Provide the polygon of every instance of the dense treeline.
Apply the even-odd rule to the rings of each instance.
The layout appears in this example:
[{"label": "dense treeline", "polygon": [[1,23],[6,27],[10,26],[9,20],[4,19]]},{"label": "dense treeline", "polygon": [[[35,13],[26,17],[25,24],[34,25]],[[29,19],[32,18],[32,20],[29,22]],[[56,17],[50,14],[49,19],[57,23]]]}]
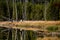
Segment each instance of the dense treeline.
[{"label": "dense treeline", "polygon": [[18,20],[22,20],[20,19],[27,20],[60,20],[60,0],[24,0],[26,1],[22,0],[3,0],[5,1],[1,0],[0,1],[0,21],[4,21],[3,20],[5,21],[11,19],[16,20],[16,12],[18,16],[17,17]]}]

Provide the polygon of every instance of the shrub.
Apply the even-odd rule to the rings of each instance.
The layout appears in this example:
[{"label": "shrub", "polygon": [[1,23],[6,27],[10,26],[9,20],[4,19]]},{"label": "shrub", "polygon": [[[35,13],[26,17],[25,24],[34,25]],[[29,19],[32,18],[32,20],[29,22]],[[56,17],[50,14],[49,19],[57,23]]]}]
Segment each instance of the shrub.
[{"label": "shrub", "polygon": [[46,30],[54,32],[58,30],[58,26],[50,26],[46,28],[48,29]]}]

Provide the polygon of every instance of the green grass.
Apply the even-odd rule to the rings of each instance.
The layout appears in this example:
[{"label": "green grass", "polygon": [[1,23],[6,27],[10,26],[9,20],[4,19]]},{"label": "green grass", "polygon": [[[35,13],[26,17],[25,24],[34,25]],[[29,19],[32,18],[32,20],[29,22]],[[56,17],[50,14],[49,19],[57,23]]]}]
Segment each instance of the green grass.
[{"label": "green grass", "polygon": [[58,28],[60,27],[56,26],[48,26],[46,29],[49,31],[54,32],[58,31]]}]

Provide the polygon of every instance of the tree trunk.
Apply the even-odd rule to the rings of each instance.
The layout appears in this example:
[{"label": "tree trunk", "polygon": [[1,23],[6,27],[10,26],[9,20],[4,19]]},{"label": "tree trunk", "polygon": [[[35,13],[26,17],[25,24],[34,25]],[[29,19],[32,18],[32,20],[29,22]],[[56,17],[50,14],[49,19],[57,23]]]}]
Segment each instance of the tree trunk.
[{"label": "tree trunk", "polygon": [[23,20],[26,20],[27,18],[26,14],[27,16],[26,12],[27,13],[26,9],[27,11],[27,4],[28,0],[23,0],[23,9],[22,7],[23,11],[23,14],[22,12],[23,18]]},{"label": "tree trunk", "polygon": [[47,10],[48,6],[46,5],[48,5],[48,1],[45,0],[45,4],[44,2],[45,6],[44,15],[44,20],[46,21],[47,20],[46,16],[47,14]]},{"label": "tree trunk", "polygon": [[17,10],[17,3],[16,5],[17,1],[16,3],[17,0],[15,0],[15,4],[16,16],[16,21],[18,21],[18,17]]},{"label": "tree trunk", "polygon": [[9,21],[10,19],[10,14],[9,7],[8,3],[9,5],[8,0],[6,0],[7,8],[7,9],[9,16],[8,14],[9,17]]}]

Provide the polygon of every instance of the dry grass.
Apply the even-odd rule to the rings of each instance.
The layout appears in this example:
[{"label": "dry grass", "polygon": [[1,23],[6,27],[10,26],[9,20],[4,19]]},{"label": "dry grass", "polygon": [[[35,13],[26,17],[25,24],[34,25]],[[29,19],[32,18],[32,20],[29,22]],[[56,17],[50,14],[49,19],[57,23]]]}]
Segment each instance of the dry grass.
[{"label": "dry grass", "polygon": [[[59,25],[60,28],[60,21],[23,21],[15,22],[17,21],[11,22],[7,21],[5,22],[0,22],[0,25],[4,25],[2,24],[7,25],[12,25],[10,24],[15,25],[17,25],[17,27],[26,27],[29,28],[30,26],[30,30],[32,28],[36,29],[36,28],[40,29],[45,28],[49,26],[54,26]],[[17,28],[15,26],[11,26],[13,27]]]},{"label": "dry grass", "polygon": [[[13,22],[9,22],[7,21],[5,22],[0,22],[0,26],[2,24],[3,25],[4,24],[8,24],[6,25],[11,24],[18,25],[20,27],[44,27],[54,25],[52,26],[59,25],[60,25],[60,21],[26,21],[20,22],[22,21],[16,22],[16,21],[12,23]],[[60,38],[54,37],[46,37],[42,38],[38,38],[37,40],[60,40]],[[31,30],[33,29],[31,28],[30,28]],[[29,30],[28,28],[27,30]],[[35,29],[34,28],[34,30],[35,30]]]},{"label": "dry grass", "polygon": [[46,37],[42,38],[37,38],[37,40],[60,40],[60,38],[56,37]]},{"label": "dry grass", "polygon": [[60,25],[60,21],[24,21],[20,22],[22,21],[16,22],[16,21],[12,23],[7,21],[5,22],[0,22],[0,24],[10,24],[11,23],[12,24],[24,26],[43,26],[54,25]]}]

